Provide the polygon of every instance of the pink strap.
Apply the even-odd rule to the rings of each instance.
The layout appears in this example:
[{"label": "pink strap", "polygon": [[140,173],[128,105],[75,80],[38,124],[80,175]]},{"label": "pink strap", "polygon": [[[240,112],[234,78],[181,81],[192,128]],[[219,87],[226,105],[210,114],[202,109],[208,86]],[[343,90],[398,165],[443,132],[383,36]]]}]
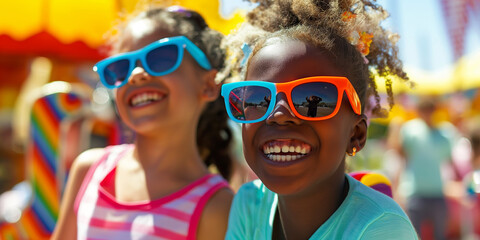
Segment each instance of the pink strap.
[{"label": "pink strap", "polygon": [[[118,147],[118,145],[114,146],[109,146],[105,148],[105,152],[101,158],[90,167],[83,181],[75,200],[74,205],[74,212],[78,214],[78,211],[79,205],[88,186],[91,181],[95,171],[102,162],[106,161],[114,148],[114,147]],[[118,159],[122,158],[127,151],[127,150],[131,149],[132,145],[126,145],[122,151],[117,157],[114,164],[115,166],[117,163]]]},{"label": "pink strap", "polygon": [[206,204],[213,194],[214,194],[219,190],[223,188],[227,188],[229,187],[227,183],[225,181],[221,181],[212,187],[202,196],[197,205],[192,215],[192,219],[191,219],[188,233],[187,238],[189,240],[195,240],[201,215]]},{"label": "pink strap", "polygon": [[93,164],[92,165],[89,169],[84,179],[75,199],[74,206],[74,211],[77,215],[78,211],[78,208],[81,200],[92,178],[95,171],[100,164],[107,159],[111,152],[111,147],[107,147],[104,149],[105,151],[101,158]]}]

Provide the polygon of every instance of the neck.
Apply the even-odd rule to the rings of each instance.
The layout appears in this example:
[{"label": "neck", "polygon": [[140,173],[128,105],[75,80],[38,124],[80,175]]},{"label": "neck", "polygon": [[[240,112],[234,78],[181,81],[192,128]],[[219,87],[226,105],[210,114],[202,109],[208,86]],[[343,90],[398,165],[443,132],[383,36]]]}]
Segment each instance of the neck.
[{"label": "neck", "polygon": [[310,191],[300,195],[290,196],[278,196],[279,201],[278,206],[281,225],[283,228],[286,239],[308,239],[322,224],[326,222],[331,215],[337,210],[345,198],[348,192],[348,184],[342,171],[342,174],[336,174],[334,184],[330,181],[320,185]]},{"label": "neck", "polygon": [[183,131],[179,129],[176,134],[166,134],[150,135],[138,134],[134,142],[135,148],[133,156],[146,171],[161,172],[167,172],[170,174],[180,174],[185,175],[198,176],[206,173],[207,170],[199,154],[196,142],[196,131]]}]

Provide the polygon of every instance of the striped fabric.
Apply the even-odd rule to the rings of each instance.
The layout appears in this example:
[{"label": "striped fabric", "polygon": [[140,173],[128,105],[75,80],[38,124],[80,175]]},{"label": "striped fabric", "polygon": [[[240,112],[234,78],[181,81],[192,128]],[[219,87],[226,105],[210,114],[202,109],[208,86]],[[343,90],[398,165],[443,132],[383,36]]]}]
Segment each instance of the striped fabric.
[{"label": "striped fabric", "polygon": [[224,187],[228,187],[228,184],[220,175],[210,174],[199,179],[175,193],[160,199],[145,202],[127,203],[117,202],[114,197],[102,187],[106,182],[114,181],[116,162],[126,153],[132,150],[133,145],[120,145],[107,148],[104,157],[93,166],[87,174],[76,200],[75,205],[75,210],[77,214],[77,239],[195,239],[200,216],[206,203],[215,192]]}]

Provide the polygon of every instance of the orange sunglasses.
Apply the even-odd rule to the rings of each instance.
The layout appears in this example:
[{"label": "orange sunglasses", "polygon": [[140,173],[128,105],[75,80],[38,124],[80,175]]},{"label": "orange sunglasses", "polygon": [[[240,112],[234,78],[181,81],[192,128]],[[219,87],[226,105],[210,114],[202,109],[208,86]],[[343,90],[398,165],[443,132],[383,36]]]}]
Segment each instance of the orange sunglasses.
[{"label": "orange sunglasses", "polygon": [[275,107],[277,94],[281,92],[285,93],[289,105],[296,117],[305,120],[315,121],[328,119],[336,115],[340,108],[344,91],[346,93],[354,112],[359,115],[361,114],[361,104],[358,95],[348,79],[344,77],[320,76],[315,76],[291,81],[284,83],[276,83],[261,81],[247,81],[224,84],[222,87],[221,94],[224,98],[227,111],[230,118],[236,122],[243,123],[251,123],[263,121],[271,114]]}]

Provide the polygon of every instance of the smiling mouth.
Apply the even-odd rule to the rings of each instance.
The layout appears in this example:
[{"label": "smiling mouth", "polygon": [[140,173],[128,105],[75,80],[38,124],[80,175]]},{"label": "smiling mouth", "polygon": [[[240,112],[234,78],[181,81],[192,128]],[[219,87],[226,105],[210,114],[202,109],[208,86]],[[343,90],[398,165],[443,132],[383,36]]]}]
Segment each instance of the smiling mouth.
[{"label": "smiling mouth", "polygon": [[129,102],[130,106],[135,107],[139,107],[147,105],[161,100],[166,96],[163,94],[161,94],[157,92],[142,92],[144,93],[137,94],[132,97]]},{"label": "smiling mouth", "polygon": [[297,160],[307,155],[311,150],[311,146],[303,142],[296,140],[273,140],[264,144],[262,148],[265,156],[269,159],[276,162],[288,162],[292,161]]}]

